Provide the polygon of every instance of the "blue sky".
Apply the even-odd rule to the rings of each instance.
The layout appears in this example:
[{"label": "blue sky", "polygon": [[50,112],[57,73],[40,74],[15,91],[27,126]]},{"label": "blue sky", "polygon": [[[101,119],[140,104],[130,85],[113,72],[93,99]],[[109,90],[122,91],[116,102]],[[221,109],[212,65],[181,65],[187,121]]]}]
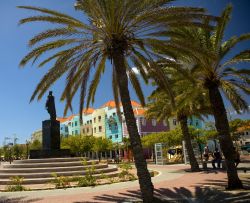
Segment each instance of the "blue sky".
[{"label": "blue sky", "polygon": [[[75,0],[0,0],[0,23],[1,27],[0,34],[0,68],[1,72],[0,77],[0,90],[1,94],[0,103],[1,120],[0,125],[0,145],[2,144],[4,137],[13,137],[14,133],[17,137],[19,143],[23,143],[26,139],[30,138],[31,133],[35,130],[41,128],[41,122],[49,117],[45,109],[46,96],[38,102],[36,101],[29,103],[30,96],[43,74],[47,71],[49,67],[39,69],[29,64],[23,69],[19,69],[18,65],[22,57],[30,50],[27,45],[28,40],[38,32],[48,28],[48,24],[40,23],[18,26],[18,21],[33,14],[34,13],[26,10],[17,9],[16,6],[21,5],[28,5],[44,7],[58,10],[79,18],[84,20],[84,16],[80,12],[76,12],[73,7]],[[226,33],[226,38],[233,35],[238,35],[242,33],[250,32],[250,12],[250,0],[245,0],[178,0],[171,4],[179,6],[197,6],[207,8],[209,14],[219,15],[227,3],[231,2],[234,5],[233,16]],[[103,77],[96,95],[94,107],[98,107],[112,98],[110,72],[108,69]],[[59,102],[59,98],[65,81],[62,79],[55,84],[52,89],[56,98],[57,115],[62,117],[64,104]],[[235,51],[250,48],[250,41],[236,47]],[[74,113],[78,113],[78,98],[74,99]],[[152,89],[151,87],[143,86],[147,97]],[[135,94],[131,91],[131,98],[137,100]]]}]

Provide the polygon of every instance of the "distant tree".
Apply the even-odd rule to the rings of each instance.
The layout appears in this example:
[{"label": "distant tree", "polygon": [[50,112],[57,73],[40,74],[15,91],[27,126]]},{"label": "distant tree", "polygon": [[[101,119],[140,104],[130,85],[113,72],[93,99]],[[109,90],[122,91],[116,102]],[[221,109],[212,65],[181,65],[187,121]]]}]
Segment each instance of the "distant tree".
[{"label": "distant tree", "polygon": [[230,131],[232,138],[233,141],[238,141],[240,138],[240,132],[239,134],[238,129],[241,127],[248,126],[250,124],[250,120],[235,119],[231,121],[229,121],[229,125]]},{"label": "distant tree", "polygon": [[13,155],[15,159],[23,158],[26,157],[27,153],[27,150],[26,145],[22,144],[15,144],[13,147]]},{"label": "distant tree", "polygon": [[38,150],[42,149],[42,143],[38,140],[34,140],[34,141],[30,143],[30,149],[33,150]]}]

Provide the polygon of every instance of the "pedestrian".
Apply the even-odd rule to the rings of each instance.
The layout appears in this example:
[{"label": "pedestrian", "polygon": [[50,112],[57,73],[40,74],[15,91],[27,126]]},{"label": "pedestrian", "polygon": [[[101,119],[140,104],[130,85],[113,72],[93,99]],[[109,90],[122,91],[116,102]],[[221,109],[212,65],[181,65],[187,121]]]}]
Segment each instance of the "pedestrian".
[{"label": "pedestrian", "polygon": [[216,168],[215,163],[217,163],[217,168],[220,168],[221,161],[222,159],[221,154],[218,149],[219,148],[215,148],[215,150],[213,154],[213,156],[212,165],[214,169]]},{"label": "pedestrian", "polygon": [[234,158],[235,166],[237,167],[240,162],[240,155],[238,151],[235,147],[233,147],[234,151]]},{"label": "pedestrian", "polygon": [[204,148],[204,154],[203,152],[204,160],[207,162],[209,159],[209,149],[207,144]]}]

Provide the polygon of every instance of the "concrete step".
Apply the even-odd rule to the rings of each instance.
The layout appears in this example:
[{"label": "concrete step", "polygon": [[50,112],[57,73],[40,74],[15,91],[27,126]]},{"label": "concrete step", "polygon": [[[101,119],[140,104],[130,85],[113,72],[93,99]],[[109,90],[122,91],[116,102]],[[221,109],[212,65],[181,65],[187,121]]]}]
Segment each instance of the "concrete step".
[{"label": "concrete step", "polygon": [[[40,184],[51,183],[54,179],[53,177],[50,177],[46,178],[34,178],[24,179],[22,184],[24,185],[31,184]],[[108,176],[109,177],[115,177],[119,175],[118,171],[113,171],[111,172],[110,172],[104,174]],[[11,180],[7,179],[0,179],[0,185],[6,185],[11,184]],[[97,179],[101,178],[101,174],[96,174],[94,175]]]},{"label": "concrete step", "polygon": [[[69,162],[58,162],[40,163],[15,163],[17,162],[10,164],[3,164],[3,168],[46,168],[50,167],[51,168],[56,167],[60,167],[77,166],[83,166],[82,161],[73,161]],[[87,161],[87,164],[90,165],[94,162],[96,165],[98,162],[99,161]]]},{"label": "concrete step", "polygon": [[[91,166],[91,165],[84,166],[82,165],[80,166],[71,166],[57,167],[39,168],[5,168],[0,170],[1,175],[2,174],[21,173],[37,173],[50,172],[54,172],[71,171],[82,171]],[[106,164],[94,164],[95,168],[106,168],[109,166]]]},{"label": "concrete step", "polygon": [[65,162],[80,161],[84,159],[90,160],[84,157],[69,157],[67,158],[52,158],[36,159],[29,159],[19,160],[15,160],[14,163],[42,163],[57,162]]},{"label": "concrete step", "polygon": [[[26,179],[46,178],[48,178],[52,177],[52,172],[46,172],[48,173],[17,173],[9,174],[3,173],[5,174],[0,174],[0,180],[9,179],[11,177],[17,176],[22,177]],[[70,176],[81,175],[85,175],[86,173],[86,171],[82,170],[83,171],[76,170],[78,171],[69,171],[57,172],[56,174],[59,176]],[[95,170],[95,174],[107,173],[115,171],[117,171],[117,168],[115,167],[110,167],[108,168],[99,168]]]}]

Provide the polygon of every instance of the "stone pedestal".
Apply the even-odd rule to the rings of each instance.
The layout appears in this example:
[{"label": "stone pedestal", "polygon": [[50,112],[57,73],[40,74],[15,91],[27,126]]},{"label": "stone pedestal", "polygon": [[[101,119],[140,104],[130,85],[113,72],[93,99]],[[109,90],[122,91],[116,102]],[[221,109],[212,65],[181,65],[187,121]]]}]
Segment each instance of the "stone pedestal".
[{"label": "stone pedestal", "polygon": [[43,136],[42,142],[43,150],[55,150],[60,149],[60,122],[55,120],[56,121],[50,120],[44,120],[42,123],[42,138]]},{"label": "stone pedestal", "polygon": [[60,158],[71,157],[70,150],[68,149],[57,149],[53,150],[30,150],[30,157],[28,158],[32,159],[49,158]]},{"label": "stone pedestal", "polygon": [[55,158],[70,157],[70,150],[68,149],[60,149],[60,122],[55,120],[44,120],[42,123],[42,150],[30,150],[30,159],[49,158]]}]

